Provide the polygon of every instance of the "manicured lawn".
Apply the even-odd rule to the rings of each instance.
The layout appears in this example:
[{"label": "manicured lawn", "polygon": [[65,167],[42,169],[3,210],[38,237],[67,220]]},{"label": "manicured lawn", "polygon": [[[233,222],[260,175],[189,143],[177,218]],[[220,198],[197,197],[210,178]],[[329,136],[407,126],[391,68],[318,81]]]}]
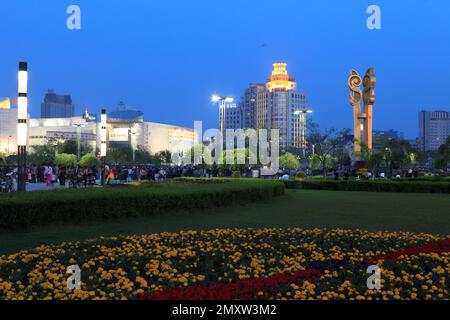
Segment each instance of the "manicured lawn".
[{"label": "manicured lawn", "polygon": [[43,227],[27,232],[0,234],[0,253],[9,253],[31,248],[44,244],[57,244],[65,241],[82,240],[104,236],[144,234],[166,231],[197,230],[220,228],[247,228],[282,227],[362,229],[372,231],[384,230],[422,232],[445,235],[450,235],[450,196],[445,194],[381,193],[367,192],[349,192],[298,190],[287,190],[285,195],[268,201],[241,206],[234,206],[218,209],[209,209],[204,211],[169,213],[140,218],[131,218],[106,222],[89,223],[80,225],[64,225]]}]

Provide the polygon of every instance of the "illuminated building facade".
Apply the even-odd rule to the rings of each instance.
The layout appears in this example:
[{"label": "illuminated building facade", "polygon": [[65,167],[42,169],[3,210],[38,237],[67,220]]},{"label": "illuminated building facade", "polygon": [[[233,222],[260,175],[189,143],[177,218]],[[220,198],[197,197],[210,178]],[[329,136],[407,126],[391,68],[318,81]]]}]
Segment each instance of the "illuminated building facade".
[{"label": "illuminated building facade", "polygon": [[[180,151],[187,150],[195,144],[199,143],[198,135],[193,129],[176,126],[144,121],[143,113],[136,109],[127,106],[121,102],[116,109],[108,114],[106,127],[107,131],[107,141],[109,145],[124,146],[129,146],[135,150],[140,149],[144,149],[152,153],[157,153],[164,150],[175,151]],[[96,149],[100,150],[101,143],[101,139],[100,135],[101,131],[100,122],[96,121],[92,121],[92,117],[86,117],[86,111],[82,116],[78,117],[65,118],[33,119],[30,120],[30,130],[29,143],[30,147],[37,145],[45,145],[50,140],[64,141],[69,140],[77,140],[79,137],[81,143],[90,147],[94,150]],[[15,139],[11,139],[11,150],[15,143]],[[0,109],[0,125],[2,119]],[[15,117],[17,123],[17,109]]]},{"label": "illuminated building facade", "polygon": [[271,77],[267,81],[265,91],[257,93],[256,110],[256,129],[279,129],[281,150],[286,151],[290,148],[295,148],[300,149],[306,147],[306,137],[305,132],[306,128],[307,106],[306,96],[297,90],[297,84],[294,78],[289,76],[286,68],[287,64],[283,63],[275,63]]},{"label": "illuminated building facade", "polygon": [[14,109],[0,108],[0,153],[5,155],[16,154],[17,152],[17,130],[18,114],[18,110]]},{"label": "illuminated building facade", "polygon": [[38,145],[44,145],[53,140],[60,142],[70,140],[77,140],[78,138],[77,125],[82,125],[79,127],[80,133],[80,141],[84,144],[90,146],[93,151],[97,145],[98,122],[89,122],[81,117],[64,118],[30,119],[29,132],[29,143],[30,147]]}]

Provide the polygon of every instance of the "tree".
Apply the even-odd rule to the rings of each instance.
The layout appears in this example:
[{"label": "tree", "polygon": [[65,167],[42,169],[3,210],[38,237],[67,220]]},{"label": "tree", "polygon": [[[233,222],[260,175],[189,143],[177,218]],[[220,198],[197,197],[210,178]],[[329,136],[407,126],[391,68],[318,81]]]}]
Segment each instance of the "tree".
[{"label": "tree", "polygon": [[439,147],[436,159],[434,163],[435,168],[441,169],[445,171],[449,168],[450,164],[450,135],[447,139],[445,144],[443,144]]},{"label": "tree", "polygon": [[9,165],[17,165],[18,161],[18,159],[17,155],[10,155],[6,157],[6,164]]},{"label": "tree", "polygon": [[77,156],[73,154],[68,154],[62,153],[55,156],[55,164],[59,166],[75,167],[77,164]]},{"label": "tree", "polygon": [[155,156],[151,155],[149,151],[141,147],[138,147],[135,151],[135,162],[139,163],[150,164],[158,165],[160,164],[159,159]]},{"label": "tree", "polygon": [[392,175],[394,170],[402,170],[413,165],[412,160],[411,154],[413,154],[414,150],[409,142],[405,140],[391,139],[384,139],[384,141],[381,141],[380,147],[378,151],[374,151],[380,153],[380,156],[383,160],[385,169],[388,170],[389,174]]},{"label": "tree", "polygon": [[52,164],[55,162],[55,158],[57,149],[56,150],[56,145],[50,142],[51,143],[49,143],[45,145],[38,145],[31,147],[30,153],[28,156],[28,163],[33,164],[39,165],[48,164]]},{"label": "tree", "polygon": [[299,166],[299,161],[295,155],[289,152],[286,152],[286,153],[280,156],[279,159],[279,166],[282,168],[290,170],[293,169],[297,169]]},{"label": "tree", "polygon": [[[335,166],[337,162],[336,158],[331,155],[331,154],[320,156],[317,154],[311,154],[308,160],[309,166],[314,170],[326,170],[326,168],[331,168]],[[326,177],[326,173],[325,172],[324,177]]]},{"label": "tree", "polygon": [[[71,154],[78,154],[78,144],[77,140],[66,140],[63,142],[57,142],[56,145],[57,152],[58,154],[62,153]],[[80,155],[82,156],[93,151],[91,146],[90,146],[85,143],[80,143]]]},{"label": "tree", "polygon": [[119,164],[124,164],[132,162],[132,157],[133,151],[131,147],[132,146],[126,146],[111,144],[109,146],[106,158],[106,162],[108,163]]},{"label": "tree", "polygon": [[367,166],[367,168],[370,172],[374,173],[373,178],[378,173],[381,166],[383,162],[383,155],[382,153],[375,150],[370,151],[367,146],[366,144],[361,143],[361,151],[358,152],[354,152],[354,156],[359,159],[363,161]]},{"label": "tree", "polygon": [[161,163],[166,164],[170,164],[171,162],[172,153],[168,150],[163,150],[156,154],[156,156],[160,161]]},{"label": "tree", "polygon": [[80,159],[79,164],[80,166],[85,167],[93,167],[100,168],[101,163],[100,162],[99,158],[94,154],[96,153],[89,153],[87,154],[86,154]]},{"label": "tree", "polygon": [[[250,152],[249,148],[233,148],[235,149],[225,150],[223,152],[223,159],[222,163],[223,164],[218,167],[223,169],[227,168],[231,168],[233,170],[242,172],[248,168],[250,165],[251,167],[250,160]],[[229,161],[227,161],[227,158],[233,158],[233,163],[229,163]],[[243,163],[240,163],[242,159],[244,159]]]},{"label": "tree", "polygon": [[344,130],[338,131],[334,129],[328,129],[322,132],[317,124],[311,122],[308,126],[308,144],[313,152],[310,160],[313,162],[318,162],[323,172],[323,177],[326,178],[328,169],[336,164],[336,159],[335,155],[341,150],[344,150],[345,146],[345,135],[348,134],[348,130]]},{"label": "tree", "polygon": [[[193,146],[185,152],[180,154],[179,156],[182,164],[186,165],[187,164],[192,164],[204,169],[208,168],[212,165],[213,161],[210,150],[209,151],[208,147],[202,144],[198,144]],[[200,162],[201,159],[201,164]]]}]

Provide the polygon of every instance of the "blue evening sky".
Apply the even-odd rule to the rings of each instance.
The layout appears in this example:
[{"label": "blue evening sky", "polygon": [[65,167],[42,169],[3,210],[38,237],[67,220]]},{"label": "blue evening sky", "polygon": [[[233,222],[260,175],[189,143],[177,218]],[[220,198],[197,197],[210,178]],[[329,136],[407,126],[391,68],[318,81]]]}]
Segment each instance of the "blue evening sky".
[{"label": "blue evening sky", "polygon": [[[297,79],[300,90],[306,93],[316,121],[323,127],[352,127],[352,112],[348,102],[347,80],[350,68],[357,68],[362,75],[368,67],[374,66],[377,80],[374,129],[396,129],[404,132],[407,138],[415,138],[418,133],[417,112],[422,109],[450,109],[450,0],[316,0],[312,1],[288,0],[279,1],[253,0],[179,0],[165,1],[143,0],[0,0],[0,97],[15,97],[17,64],[21,59],[29,62],[29,80],[30,112],[33,117],[40,116],[40,104],[47,89],[52,88],[58,93],[72,95],[78,115],[86,105],[97,113],[102,107],[113,108],[120,99],[144,111],[146,120],[193,127],[193,120],[203,120],[205,128],[217,127],[217,109],[209,100],[213,93],[240,97],[248,83],[265,81],[270,74],[273,62],[288,62],[288,72]],[[66,8],[72,4],[80,5],[82,13],[82,30],[69,31],[66,27]],[[382,12],[382,30],[369,31],[366,26],[366,9],[371,4],[380,5]]]}]

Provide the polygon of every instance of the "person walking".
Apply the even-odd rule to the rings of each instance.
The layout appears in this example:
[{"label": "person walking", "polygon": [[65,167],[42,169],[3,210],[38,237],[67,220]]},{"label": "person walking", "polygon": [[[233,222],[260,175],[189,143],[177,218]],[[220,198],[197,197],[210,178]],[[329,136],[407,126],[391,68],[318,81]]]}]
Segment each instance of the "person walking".
[{"label": "person walking", "polygon": [[86,189],[88,184],[89,171],[87,167],[84,167],[82,171],[82,176],[83,180],[84,186]]},{"label": "person walking", "polygon": [[61,167],[59,171],[59,175],[58,176],[59,182],[61,187],[65,187],[66,183],[66,169],[65,167]]},{"label": "person walking", "polygon": [[49,165],[48,165],[44,167],[44,176],[46,181],[46,185],[48,188],[52,188],[53,186],[53,168]]}]

